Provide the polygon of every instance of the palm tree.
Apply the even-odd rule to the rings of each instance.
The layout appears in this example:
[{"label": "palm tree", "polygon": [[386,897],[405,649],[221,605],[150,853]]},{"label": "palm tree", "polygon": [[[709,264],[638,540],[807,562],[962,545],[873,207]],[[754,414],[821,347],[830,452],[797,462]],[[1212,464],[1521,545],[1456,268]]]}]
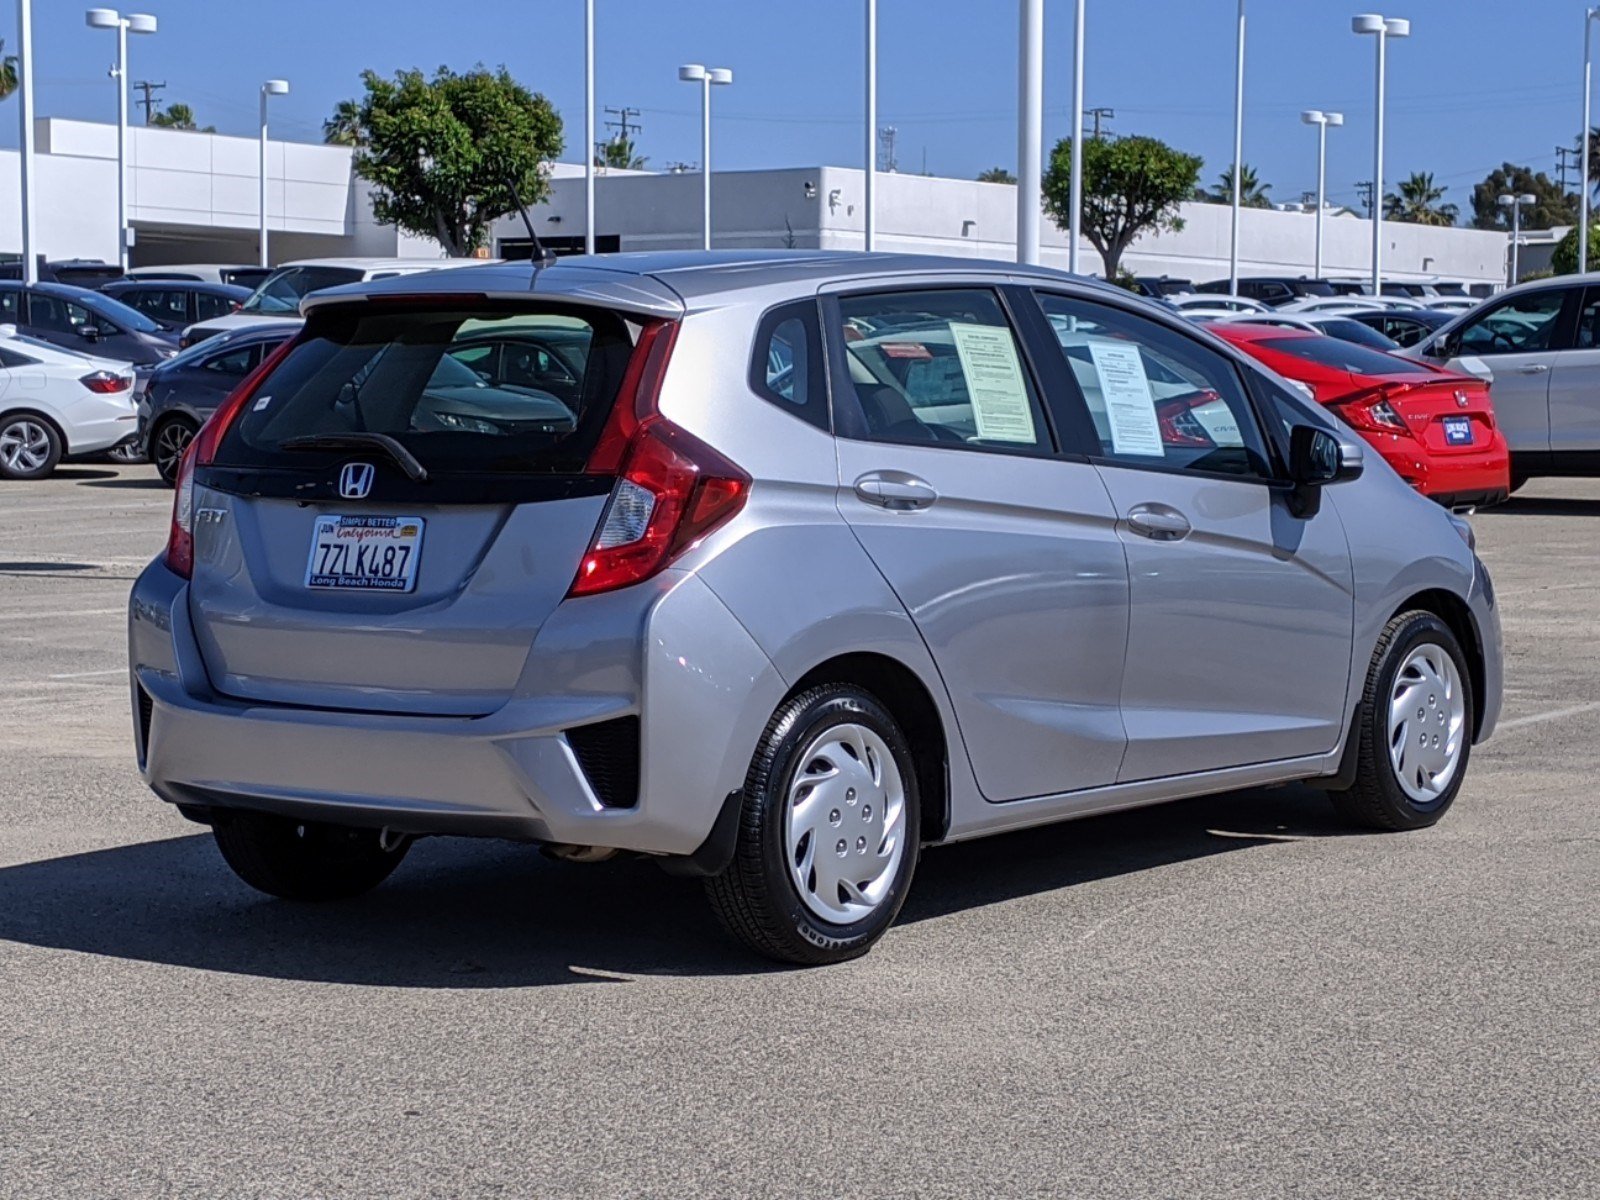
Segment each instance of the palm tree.
[{"label": "palm tree", "polygon": [[1455,204],[1440,203],[1448,189],[1435,185],[1432,173],[1415,172],[1397,185],[1396,191],[1384,196],[1384,215],[1386,219],[1431,226],[1450,226],[1456,223],[1459,211]]},{"label": "palm tree", "polygon": [[1016,176],[1006,168],[997,166],[982,171],[977,177],[977,181],[995,183],[1014,184],[1018,181]]},{"label": "palm tree", "polygon": [[596,166],[608,168],[643,170],[647,161],[647,157],[636,154],[633,140],[624,136],[619,135],[598,146],[595,161]]},{"label": "palm tree", "polygon": [[18,66],[18,60],[16,55],[4,55],[4,39],[0,37],[0,100],[4,100],[15,91],[19,83]]},{"label": "palm tree", "polygon": [[[1270,208],[1272,203],[1268,195],[1271,185],[1260,183],[1257,174],[1249,164],[1243,164],[1241,172],[1241,207],[1252,208]],[[1208,192],[1202,193],[1198,198],[1215,203],[1232,204],[1233,172],[1231,165],[1221,173],[1218,183]]]},{"label": "palm tree", "polygon": [[323,135],[325,144],[352,146],[359,145],[362,139],[362,109],[358,102],[351,100],[343,100],[336,105],[333,114],[323,122]]}]

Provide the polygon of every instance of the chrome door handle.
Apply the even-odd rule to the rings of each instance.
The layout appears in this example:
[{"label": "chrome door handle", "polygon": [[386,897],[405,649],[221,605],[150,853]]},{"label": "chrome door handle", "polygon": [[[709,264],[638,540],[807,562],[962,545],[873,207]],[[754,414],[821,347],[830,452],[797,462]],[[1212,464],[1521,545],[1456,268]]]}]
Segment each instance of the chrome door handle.
[{"label": "chrome door handle", "polygon": [[1126,522],[1131,531],[1154,540],[1171,541],[1180,540],[1191,532],[1192,526],[1186,517],[1179,511],[1166,505],[1155,503],[1139,504],[1128,511]]},{"label": "chrome door handle", "polygon": [[1546,364],[1528,364],[1522,366],[1518,369],[1520,373],[1527,374],[1538,374],[1547,372],[1550,367]]},{"label": "chrome door handle", "polygon": [[927,508],[937,500],[937,492],[927,482],[907,472],[885,470],[867,473],[855,480],[854,489],[856,496],[866,503],[896,511],[912,511]]}]

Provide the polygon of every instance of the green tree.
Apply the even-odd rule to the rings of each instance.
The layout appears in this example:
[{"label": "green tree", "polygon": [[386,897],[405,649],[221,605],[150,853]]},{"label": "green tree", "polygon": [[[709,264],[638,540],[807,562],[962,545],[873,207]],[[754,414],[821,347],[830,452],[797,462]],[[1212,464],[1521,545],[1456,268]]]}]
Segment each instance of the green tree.
[{"label": "green tree", "polygon": [[512,183],[525,204],[534,204],[549,192],[541,166],[562,151],[562,121],[547,99],[516,82],[504,67],[492,72],[480,66],[461,75],[441,66],[430,81],[420,70],[401,71],[390,81],[369,70],[362,75],[366,93],[360,104],[354,170],[373,186],[373,209],[377,219],[417,235],[436,238],[451,255],[467,255],[485,243],[491,222],[515,210]]},{"label": "green tree", "polygon": [[646,156],[638,155],[635,151],[635,145],[632,139],[619,134],[600,144],[594,165],[599,167],[640,170],[644,169],[648,160]]},{"label": "green tree", "polygon": [[[178,102],[167,105],[163,110],[152,112],[149,122],[151,126],[185,130],[194,130],[198,129],[192,108],[185,103]],[[215,126],[207,126],[201,132],[215,133]]]},{"label": "green tree", "polygon": [[[1557,243],[1552,253],[1551,267],[1553,274],[1564,274],[1575,273],[1578,267],[1578,231],[1575,225]],[[1592,223],[1589,230],[1588,261],[1591,271],[1600,265],[1600,224]]]},{"label": "green tree", "polygon": [[[1241,173],[1241,208],[1270,208],[1272,203],[1268,195],[1271,185],[1260,183],[1256,171],[1248,164],[1244,164]],[[1232,204],[1233,170],[1231,166],[1221,173],[1218,184],[1196,198],[1213,203]]]},{"label": "green tree", "polygon": [[1507,162],[1493,171],[1480,183],[1474,186],[1471,203],[1473,212],[1472,224],[1474,228],[1506,231],[1511,227],[1510,211],[1498,205],[1498,195],[1509,193],[1516,195],[1529,194],[1536,196],[1536,204],[1522,209],[1521,221],[1523,229],[1543,229],[1575,223],[1577,213],[1577,198],[1566,193],[1546,174]]},{"label": "green tree", "polygon": [[0,101],[8,98],[17,88],[19,83],[18,60],[16,55],[4,55],[4,39],[0,37]]},{"label": "green tree", "polygon": [[352,146],[360,144],[362,104],[353,100],[345,100],[337,103],[331,116],[323,122],[322,131],[325,144]]},{"label": "green tree", "polygon": [[1455,224],[1459,213],[1458,205],[1441,202],[1447,191],[1445,187],[1435,185],[1432,173],[1414,172],[1406,179],[1398,183],[1395,191],[1386,195],[1384,201],[1384,219],[1431,226],[1450,226]]},{"label": "green tree", "polygon": [[977,181],[984,182],[1008,184],[1015,184],[1017,180],[1016,176],[1006,168],[997,166],[985,170],[976,177]]},{"label": "green tree", "polygon": [[[1106,279],[1117,279],[1121,255],[1140,234],[1150,231],[1176,231],[1184,228],[1177,207],[1194,194],[1203,162],[1200,157],[1184,153],[1153,137],[1133,136],[1110,140],[1084,139],[1082,231],[1103,257]],[[1043,181],[1043,208],[1063,229],[1069,225],[1072,139],[1061,139],[1054,148]]]}]

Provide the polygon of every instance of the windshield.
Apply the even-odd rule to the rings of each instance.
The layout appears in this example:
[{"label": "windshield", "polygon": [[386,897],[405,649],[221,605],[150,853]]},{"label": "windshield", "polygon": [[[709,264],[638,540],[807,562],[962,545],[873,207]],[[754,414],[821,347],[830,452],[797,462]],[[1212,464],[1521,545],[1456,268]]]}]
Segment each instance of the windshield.
[{"label": "windshield", "polygon": [[1310,362],[1360,375],[1384,376],[1405,375],[1435,375],[1432,368],[1334,337],[1313,337],[1264,338],[1257,344],[1263,348]]},{"label": "windshield", "polygon": [[347,448],[304,448],[306,439],[321,435],[382,434],[396,439],[430,473],[580,474],[606,420],[633,346],[627,325],[617,314],[593,309],[580,316],[559,312],[424,309],[373,312],[337,307],[315,315],[301,339],[259,388],[249,410],[228,430],[215,460],[217,466],[316,471],[348,454]]},{"label": "windshield", "polygon": [[363,272],[356,268],[300,266],[281,268],[266,279],[240,307],[240,313],[285,314],[298,314],[300,300],[311,292],[335,286],[361,281]]},{"label": "windshield", "polygon": [[92,312],[125,329],[141,333],[162,333],[162,327],[152,320],[131,307],[109,297],[93,293],[72,298]]}]

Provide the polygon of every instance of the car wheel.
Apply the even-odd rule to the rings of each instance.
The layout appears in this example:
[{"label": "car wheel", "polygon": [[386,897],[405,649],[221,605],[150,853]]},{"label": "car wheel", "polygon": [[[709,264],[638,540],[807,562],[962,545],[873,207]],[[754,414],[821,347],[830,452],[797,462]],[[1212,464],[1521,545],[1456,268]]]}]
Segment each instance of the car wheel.
[{"label": "car wheel", "polygon": [[724,872],[707,880],[708,897],[725,927],[752,950],[783,962],[808,965],[839,962],[865,954],[894,920],[908,891],[920,848],[919,796],[910,747],[892,715],[871,694],[850,685],[825,685],[786,700],[767,725],[748,770],[733,862]]},{"label": "car wheel", "polygon": [[311,823],[264,813],[237,812],[217,815],[212,828],[215,841],[229,867],[247,884],[270,895],[289,900],[322,901],[352,898],[373,889],[390,875],[408,851],[411,838],[402,836],[389,841],[377,830]]},{"label": "car wheel", "polygon": [[171,417],[159,424],[153,431],[149,439],[149,457],[161,478],[170,486],[175,485],[183,454],[194,437],[198,427],[186,417]]},{"label": "car wheel", "polygon": [[1451,806],[1462,784],[1470,757],[1474,712],[1468,665],[1457,639],[1447,625],[1430,611],[1406,611],[1391,620],[1378,640],[1352,736],[1360,738],[1354,784],[1349,790],[1329,793],[1342,816],[1359,826],[1384,830],[1409,830],[1434,825]]},{"label": "car wheel", "polygon": [[42,478],[51,474],[59,462],[62,452],[61,440],[54,428],[47,421],[29,414],[18,414],[0,419],[0,477],[16,480],[29,480]]},{"label": "car wheel", "polygon": [[143,464],[147,458],[136,440],[130,440],[112,448],[107,453],[107,457],[114,462],[121,464],[130,465]]}]

